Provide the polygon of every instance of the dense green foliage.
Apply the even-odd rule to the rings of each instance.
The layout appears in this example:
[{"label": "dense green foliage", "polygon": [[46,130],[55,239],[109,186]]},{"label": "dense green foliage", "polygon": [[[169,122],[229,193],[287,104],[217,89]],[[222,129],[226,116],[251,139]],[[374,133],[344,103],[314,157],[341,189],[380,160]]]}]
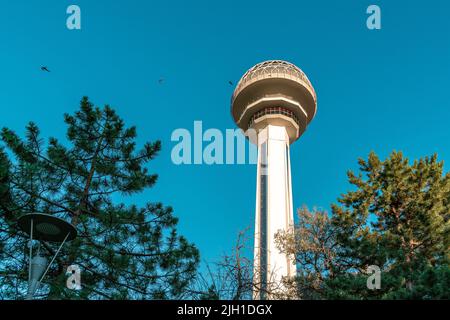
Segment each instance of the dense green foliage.
[{"label": "dense green foliage", "polygon": [[[412,165],[401,153],[394,152],[385,161],[381,161],[373,152],[366,161],[359,159],[360,173],[348,172],[349,181],[355,188],[340,197],[337,204],[332,205],[332,216],[320,211],[312,213],[305,209],[299,211],[300,221],[294,233],[279,234],[280,246],[284,251],[295,254],[299,269],[299,275],[295,285],[301,298],[318,299],[450,299],[450,221],[450,175],[443,172],[443,163],[437,161],[436,155],[415,161]],[[368,266],[377,265],[381,270],[381,289],[369,290],[367,286]]]},{"label": "dense green foliage", "polygon": [[[73,115],[64,115],[67,126],[67,144],[50,137],[48,144],[43,142],[37,126],[31,122],[26,129],[26,138],[22,139],[10,129],[4,128],[0,134],[5,148],[0,151],[0,248],[0,298],[21,299],[26,292],[27,262],[25,251],[27,240],[16,228],[17,217],[29,212],[45,212],[65,218],[77,227],[79,237],[65,247],[52,267],[38,296],[51,299],[68,298],[95,299],[164,299],[180,297],[195,273],[199,258],[198,250],[176,231],[177,220],[172,213],[172,208],[164,206],[160,203],[148,203],[141,207],[117,202],[117,200],[141,192],[155,184],[158,176],[149,173],[146,164],[156,156],[160,149],[160,142],[148,143],[140,150],[136,150],[136,127],[127,128],[114,110],[107,106],[100,108],[94,107],[85,96],[81,102],[80,109]],[[65,287],[67,265],[78,264],[82,271],[82,291],[72,291]],[[43,248],[49,257],[55,252],[55,246],[46,243]]]}]

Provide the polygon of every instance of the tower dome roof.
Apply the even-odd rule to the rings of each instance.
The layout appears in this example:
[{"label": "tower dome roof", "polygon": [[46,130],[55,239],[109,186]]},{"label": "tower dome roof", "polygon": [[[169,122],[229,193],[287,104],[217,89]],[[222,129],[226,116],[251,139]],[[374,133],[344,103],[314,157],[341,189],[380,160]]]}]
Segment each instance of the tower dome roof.
[{"label": "tower dome roof", "polygon": [[300,82],[306,86],[314,98],[315,103],[316,101],[316,94],[311,83],[303,71],[292,63],[281,60],[269,60],[257,64],[248,70],[241,78],[236,87],[232,96],[232,104],[239,93],[246,87],[259,80],[274,78],[284,78]]}]

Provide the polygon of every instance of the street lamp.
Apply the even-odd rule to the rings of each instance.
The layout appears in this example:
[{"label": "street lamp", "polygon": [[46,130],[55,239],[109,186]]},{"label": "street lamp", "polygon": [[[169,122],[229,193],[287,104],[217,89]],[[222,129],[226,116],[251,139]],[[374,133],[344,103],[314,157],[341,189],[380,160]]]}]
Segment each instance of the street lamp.
[{"label": "street lamp", "polygon": [[[75,239],[77,235],[77,231],[73,225],[60,218],[48,214],[40,213],[31,213],[21,216],[18,220],[18,227],[29,236],[29,252],[28,285],[27,300],[33,299],[36,292],[51,266],[62,248],[67,241],[71,241]],[[38,249],[36,254],[33,258],[33,241],[60,243],[61,244],[48,265],[48,259],[41,255],[40,248],[41,243],[39,243]]]}]

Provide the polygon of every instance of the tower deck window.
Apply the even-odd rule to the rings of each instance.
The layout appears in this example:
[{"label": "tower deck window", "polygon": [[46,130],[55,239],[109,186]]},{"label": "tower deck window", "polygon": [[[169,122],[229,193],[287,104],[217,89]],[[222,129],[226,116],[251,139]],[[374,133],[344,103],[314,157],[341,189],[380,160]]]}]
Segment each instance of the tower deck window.
[{"label": "tower deck window", "polygon": [[255,120],[266,115],[273,115],[278,114],[286,116],[291,118],[299,125],[301,124],[300,123],[298,119],[293,112],[285,108],[281,107],[268,107],[255,113],[251,118],[248,124],[248,128],[249,127],[253,124]]}]

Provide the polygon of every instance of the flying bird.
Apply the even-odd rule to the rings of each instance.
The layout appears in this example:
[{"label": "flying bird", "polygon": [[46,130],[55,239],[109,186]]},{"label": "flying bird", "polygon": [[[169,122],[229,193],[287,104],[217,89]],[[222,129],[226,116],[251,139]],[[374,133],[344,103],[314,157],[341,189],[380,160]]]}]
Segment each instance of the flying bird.
[{"label": "flying bird", "polygon": [[46,72],[50,72],[50,71],[46,66],[42,66],[41,69],[42,71]]},{"label": "flying bird", "polygon": [[165,79],[164,78],[160,78],[158,81],[158,82],[160,85],[163,84],[163,83]]},{"label": "flying bird", "polygon": [[233,82],[232,81],[228,81],[228,83],[232,86],[233,86]]}]

